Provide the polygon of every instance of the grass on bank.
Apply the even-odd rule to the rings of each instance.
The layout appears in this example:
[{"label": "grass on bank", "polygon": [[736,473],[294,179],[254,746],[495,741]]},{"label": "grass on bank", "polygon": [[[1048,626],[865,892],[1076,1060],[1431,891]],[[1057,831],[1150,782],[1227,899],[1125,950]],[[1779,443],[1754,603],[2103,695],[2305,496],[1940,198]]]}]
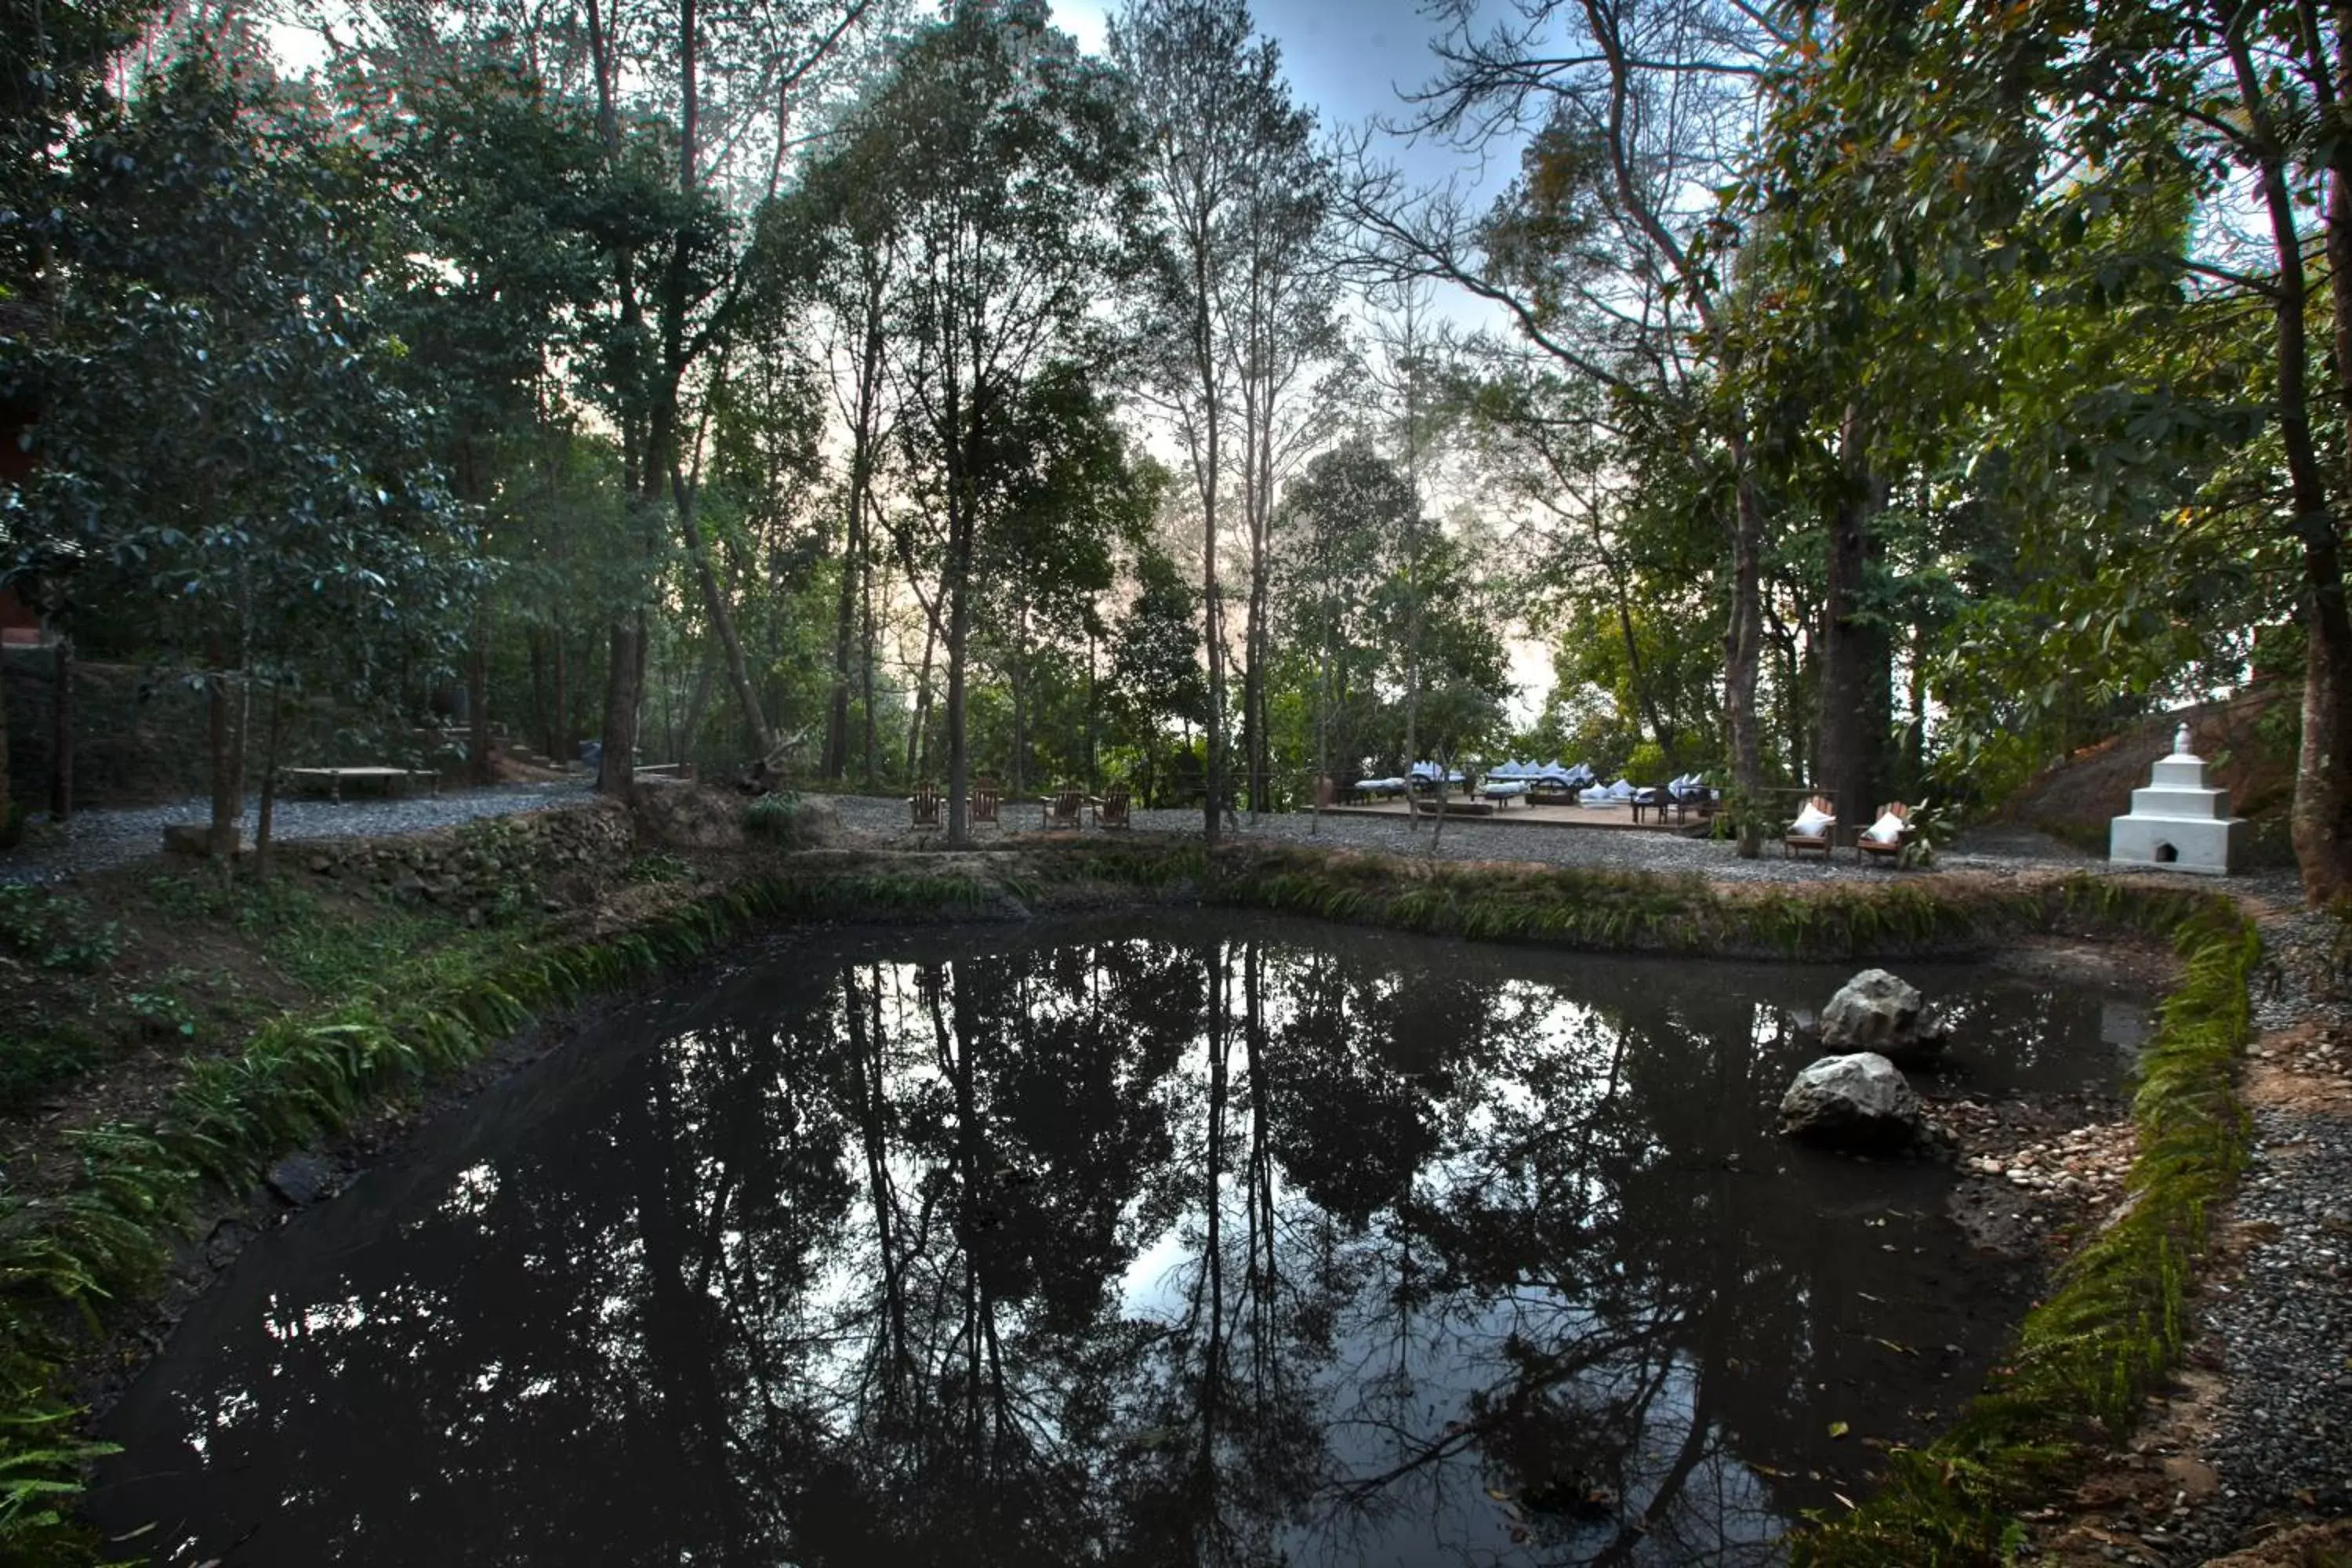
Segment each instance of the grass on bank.
[{"label": "grass on bank", "polygon": [[[795,920],[977,910],[996,889],[969,875],[833,868],[808,875],[756,875],[690,898],[625,930],[594,940],[567,939],[541,928],[477,932],[443,925],[392,927],[420,942],[404,954],[354,945],[341,997],[268,1018],[236,1052],[187,1057],[160,1111],[147,1120],[107,1122],[72,1134],[79,1166],[56,1192],[0,1191],[0,1564],[95,1562],[94,1544],[60,1509],[95,1450],[68,1432],[71,1411],[56,1384],[65,1366],[91,1344],[108,1310],[159,1285],[178,1241],[208,1198],[247,1191],[278,1157],[330,1140],[373,1107],[470,1062],[543,1013],[643,982],[764,926]],[[231,892],[220,910],[234,921],[248,908]],[[263,902],[288,897],[279,888],[257,894]]]},{"label": "grass on bank", "polygon": [[2226,1192],[2243,1155],[2244,1126],[2229,1079],[2247,1028],[2245,986],[2256,943],[2232,905],[2210,895],[2159,893],[2091,876],[2005,890],[1919,879],[1817,889],[1720,889],[1696,878],[1419,864],[1310,850],[1234,849],[1210,864],[1196,843],[1093,839],[1023,858],[985,880],[965,870],[878,870],[858,858],[818,856],[694,896],[631,929],[586,942],[512,931],[456,934],[395,963],[373,962],[370,981],[335,1002],[268,1018],[237,1052],[194,1062],[154,1119],[82,1133],[78,1179],[48,1196],[0,1196],[0,1563],[71,1562],[91,1545],[60,1512],[90,1451],[69,1438],[55,1379],[111,1306],[153,1286],[187,1223],[212,1192],[242,1192],[283,1152],[328,1139],[373,1105],[477,1058],[541,1012],[643,982],[765,925],[809,918],[974,911],[998,898],[1076,881],[1157,889],[1198,879],[1205,900],[1458,936],[1693,953],[1848,957],[1979,950],[2037,931],[2172,935],[2188,959],[2188,979],[2168,1004],[2137,1103],[2142,1140],[2138,1206],[2070,1266],[2063,1289],[2028,1320],[2012,1365],[1942,1442],[1894,1456],[1889,1482],[1865,1508],[1797,1542],[1801,1559],[1823,1564],[1997,1562],[2014,1535],[2010,1512],[2105,1425],[2127,1422],[2145,1389],[2179,1354],[2181,1295],[2209,1205]]},{"label": "grass on bank", "polygon": [[2133,1106],[2140,1148],[2127,1183],[2126,1210],[2064,1264],[2050,1297],[2027,1315],[2009,1360],[1951,1429],[1927,1448],[1893,1452],[1886,1481],[1863,1507],[1798,1540],[1795,1562],[1816,1568],[1872,1568],[1897,1563],[1926,1568],[2007,1562],[2023,1542],[2015,1513],[2056,1478],[2111,1447],[2136,1425],[2147,1394],[2180,1359],[2186,1328],[2186,1297],[2213,1206],[2229,1196],[2246,1157],[2249,1121],[2233,1090],[2235,1063],[2252,1035],[2247,983],[2260,959],[2260,941],[2249,921],[2217,897],[2172,927],[2185,969],[2182,984],[2163,1005],[2159,1030],[2145,1050]]}]

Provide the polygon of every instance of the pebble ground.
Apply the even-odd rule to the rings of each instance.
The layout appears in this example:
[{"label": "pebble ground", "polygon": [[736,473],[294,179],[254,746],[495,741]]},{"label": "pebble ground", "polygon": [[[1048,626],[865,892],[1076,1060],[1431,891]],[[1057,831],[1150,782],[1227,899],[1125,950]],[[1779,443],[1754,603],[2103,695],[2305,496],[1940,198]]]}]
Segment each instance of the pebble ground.
[{"label": "pebble ground", "polygon": [[[353,795],[340,803],[309,797],[279,799],[274,812],[273,837],[284,842],[416,833],[484,817],[544,809],[584,798],[592,780],[583,773],[543,784],[520,784],[404,797]],[[101,869],[159,853],[165,826],[209,822],[210,800],[194,798],[158,806],[83,810],[61,826],[37,814],[18,848],[0,855],[0,881],[47,881]],[[248,838],[257,829],[258,804],[256,796],[247,801],[245,826]]]}]

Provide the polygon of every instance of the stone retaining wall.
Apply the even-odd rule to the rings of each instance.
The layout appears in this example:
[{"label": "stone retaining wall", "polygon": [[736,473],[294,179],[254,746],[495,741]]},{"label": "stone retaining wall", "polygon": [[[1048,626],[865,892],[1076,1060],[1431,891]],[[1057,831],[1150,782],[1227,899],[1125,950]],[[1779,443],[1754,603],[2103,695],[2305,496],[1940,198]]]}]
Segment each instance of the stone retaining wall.
[{"label": "stone retaining wall", "polygon": [[460,826],[401,837],[289,842],[278,848],[285,862],[350,887],[375,889],[393,898],[462,911],[471,925],[548,901],[576,902],[578,890],[624,873],[635,854],[635,833],[626,807],[602,797],[577,805],[478,820]]}]

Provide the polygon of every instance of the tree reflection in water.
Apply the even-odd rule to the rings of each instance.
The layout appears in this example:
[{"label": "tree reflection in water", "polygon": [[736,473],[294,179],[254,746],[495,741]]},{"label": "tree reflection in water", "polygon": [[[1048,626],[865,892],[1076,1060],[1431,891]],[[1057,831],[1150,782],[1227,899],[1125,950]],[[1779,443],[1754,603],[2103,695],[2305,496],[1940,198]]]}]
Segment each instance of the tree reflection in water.
[{"label": "tree reflection in water", "polygon": [[[1970,1386],[2019,1304],[2016,1281],[1964,1253],[1938,1207],[1948,1175],[1932,1166],[1858,1166],[1777,1148],[1762,1131],[1780,1086],[1809,1053],[1788,1020],[1835,975],[1569,960],[1263,923],[810,963],[806,950],[712,999],[657,1048],[585,1050],[245,1258],[118,1410],[97,1512],[113,1531],[157,1521],[160,1561],[252,1563],[1766,1563],[1792,1513],[1864,1483],[1878,1442],[1916,1436]],[[2096,998],[1969,974],[1941,988],[2001,1058],[1987,1080],[2111,1078]]]}]

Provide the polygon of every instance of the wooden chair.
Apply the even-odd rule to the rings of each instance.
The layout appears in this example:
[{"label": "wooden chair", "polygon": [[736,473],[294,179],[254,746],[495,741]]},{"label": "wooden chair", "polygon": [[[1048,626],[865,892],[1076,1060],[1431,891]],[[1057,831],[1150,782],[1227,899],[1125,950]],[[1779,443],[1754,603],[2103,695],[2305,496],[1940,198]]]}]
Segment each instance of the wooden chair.
[{"label": "wooden chair", "polygon": [[929,783],[919,783],[908,801],[911,813],[911,827],[919,830],[938,830],[940,826],[941,798],[936,787]]},{"label": "wooden chair", "polygon": [[1915,837],[1915,831],[1907,819],[1908,809],[1905,803],[1895,801],[1883,805],[1874,821],[1891,816],[1903,821],[1903,826],[1893,841],[1874,840],[1865,829],[1856,839],[1857,864],[1865,863],[1874,858],[1899,866],[1903,853]]},{"label": "wooden chair", "polygon": [[969,803],[970,821],[972,826],[985,824],[998,826],[1001,797],[1000,786],[994,779],[982,779],[975,782],[971,791]]},{"label": "wooden chair", "polygon": [[1081,827],[1086,798],[1082,793],[1075,790],[1065,790],[1045,798],[1042,803],[1044,809],[1042,827],[1045,829],[1077,829]]},{"label": "wooden chair", "polygon": [[1131,793],[1125,785],[1110,787],[1095,807],[1095,816],[1097,826],[1107,829],[1124,829],[1130,826]]},{"label": "wooden chair", "polygon": [[1818,851],[1828,861],[1837,826],[1832,805],[1825,795],[1815,795],[1808,804],[1815,810],[1828,816],[1829,820],[1822,825],[1815,833],[1799,833],[1793,826],[1784,834],[1784,859],[1809,851]]}]

